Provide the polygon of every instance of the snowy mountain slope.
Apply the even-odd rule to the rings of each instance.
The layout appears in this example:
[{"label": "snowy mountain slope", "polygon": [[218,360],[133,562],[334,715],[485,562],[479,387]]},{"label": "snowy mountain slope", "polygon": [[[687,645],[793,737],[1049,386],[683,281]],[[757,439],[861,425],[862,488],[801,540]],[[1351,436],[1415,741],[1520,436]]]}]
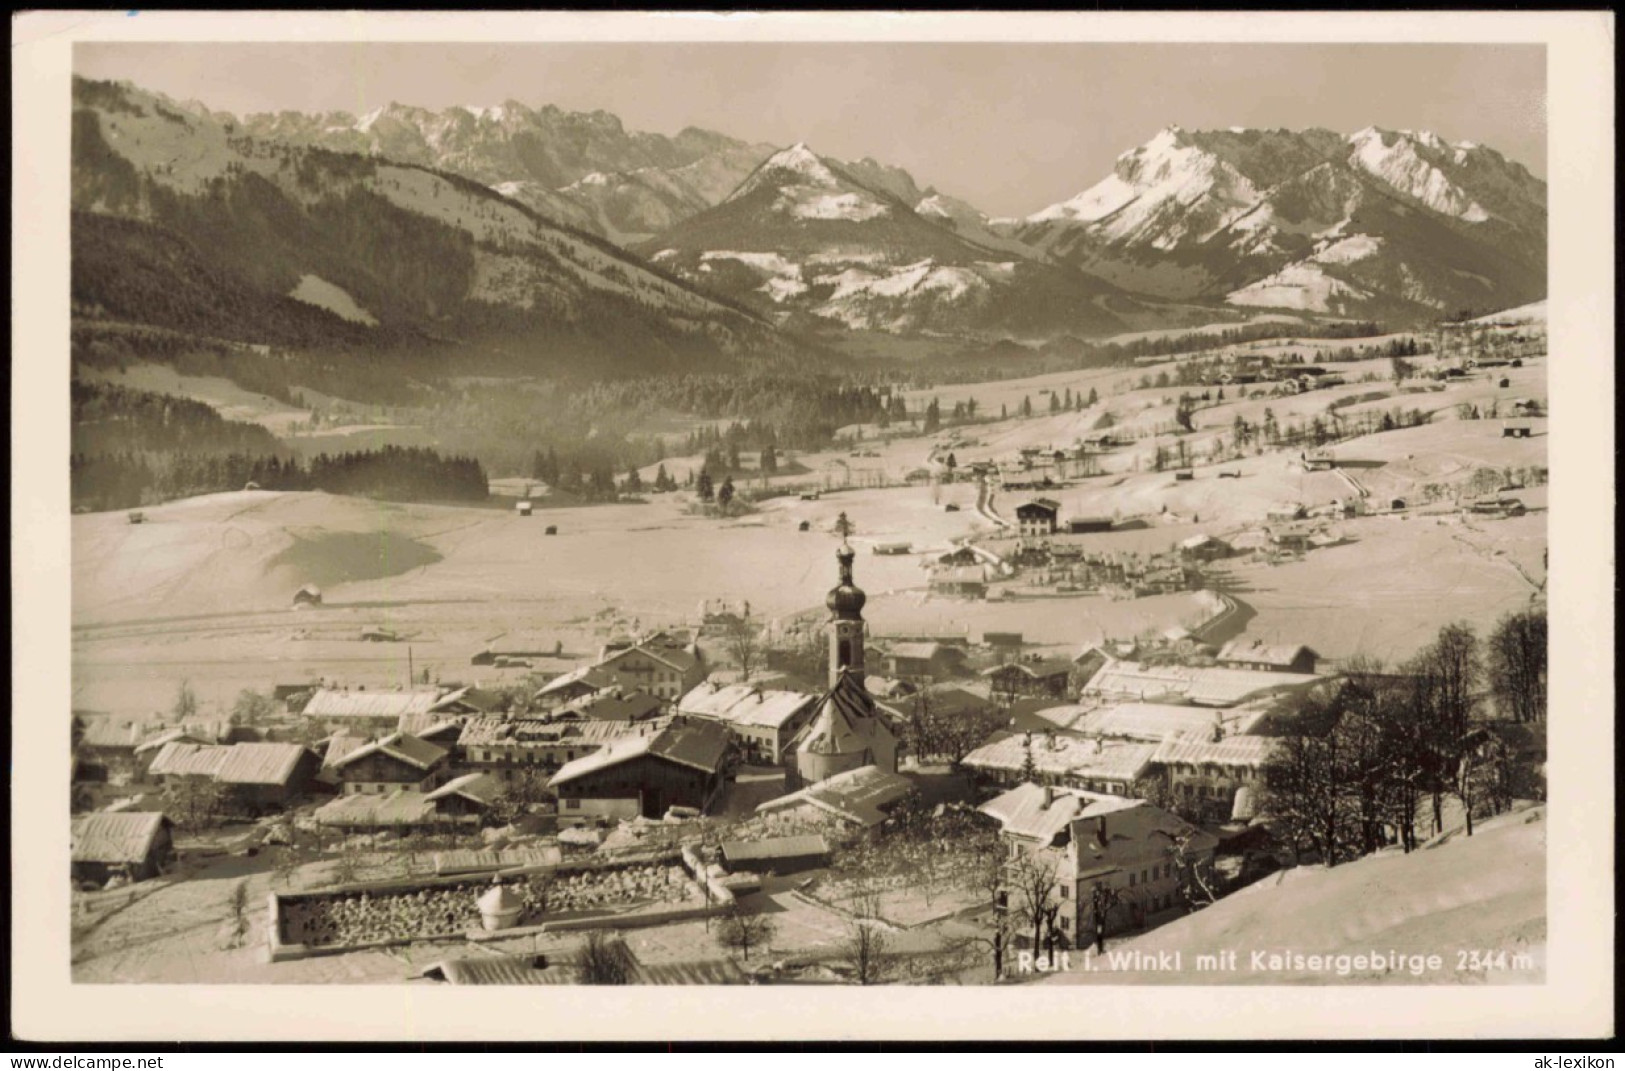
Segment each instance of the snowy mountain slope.
[{"label": "snowy mountain slope", "polygon": [[1019,243],[1001,238],[984,245],[974,239],[985,217],[931,191],[922,191],[905,172],[864,160],[851,165],[823,156],[800,142],[769,157],[720,204],[683,222],[637,248],[658,264],[787,319],[804,316],[832,326],[897,332],[1001,329],[1036,333],[1113,331],[1160,313],[1135,297],[1067,267],[1041,262]]},{"label": "snowy mountain slope", "polygon": [[[230,120],[185,109],[132,87],[77,81],[74,87],[75,304],[108,317],[184,329],[205,327],[220,337],[307,344],[320,340],[323,315],[336,337],[365,338],[369,329],[400,344],[414,337],[480,342],[510,354],[609,355],[620,361],[699,363],[748,354],[772,357],[796,348],[759,318],[673,278],[594,236],[564,228],[525,205],[472,181],[421,166],[249,138]],[[167,287],[156,259],[139,277],[125,250],[142,227],[152,250],[170,249],[168,264],[198,277],[197,285]],[[208,295],[213,291],[237,295],[241,323]],[[393,117],[378,113],[357,124],[387,136]],[[111,230],[96,220],[114,217],[127,223]]]},{"label": "snowy mountain slope", "polygon": [[[1450,306],[1495,307],[1529,301],[1545,294],[1545,184],[1489,148],[1463,143],[1452,145],[1433,134],[1365,129],[1345,138],[1328,131],[1244,130],[1189,132],[1174,126],[1119,158],[1112,174],[1073,198],[1020,219],[995,223],[994,229],[1068,263],[1134,290],[1170,297],[1338,314],[1432,315]],[[1326,252],[1328,246],[1363,234],[1371,240]]]}]

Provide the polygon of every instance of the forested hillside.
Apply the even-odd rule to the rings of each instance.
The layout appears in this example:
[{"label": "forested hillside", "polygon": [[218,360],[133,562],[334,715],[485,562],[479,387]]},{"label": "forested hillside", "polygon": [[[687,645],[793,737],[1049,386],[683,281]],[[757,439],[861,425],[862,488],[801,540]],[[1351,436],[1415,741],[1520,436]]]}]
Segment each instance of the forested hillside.
[{"label": "forested hillside", "polygon": [[72,385],[72,498],[75,509],[99,510],[137,506],[190,495],[240,489],[252,483],[263,489],[316,490],[388,499],[427,501],[483,501],[488,495],[487,475],[478,461],[465,456],[444,457],[431,450],[393,447],[320,456],[301,466],[263,427],[225,420],[203,403],[142,391],[77,382]]}]

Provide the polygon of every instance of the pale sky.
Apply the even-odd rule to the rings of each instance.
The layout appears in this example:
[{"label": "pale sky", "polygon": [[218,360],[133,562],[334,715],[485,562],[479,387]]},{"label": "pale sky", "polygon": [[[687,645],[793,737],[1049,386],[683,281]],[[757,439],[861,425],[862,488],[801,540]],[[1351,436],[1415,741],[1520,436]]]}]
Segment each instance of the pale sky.
[{"label": "pale sky", "polygon": [[818,153],[847,160],[866,156],[907,169],[919,183],[959,197],[994,215],[1025,215],[1079,193],[1108,174],[1116,158],[1174,122],[1188,129],[1320,126],[1346,134],[1370,125],[1435,132],[1450,141],[1468,140],[1491,146],[1543,178],[1546,173],[1546,63],[1544,46],[1379,44],[898,44],[894,43],[406,44],[188,44],[77,43],[74,69],[87,77],[120,79],[236,114],[280,110],[365,112],[390,101],[437,109],[517,100],[527,106],[613,112],[630,129],[672,134],[689,125],[779,146],[805,140]]}]

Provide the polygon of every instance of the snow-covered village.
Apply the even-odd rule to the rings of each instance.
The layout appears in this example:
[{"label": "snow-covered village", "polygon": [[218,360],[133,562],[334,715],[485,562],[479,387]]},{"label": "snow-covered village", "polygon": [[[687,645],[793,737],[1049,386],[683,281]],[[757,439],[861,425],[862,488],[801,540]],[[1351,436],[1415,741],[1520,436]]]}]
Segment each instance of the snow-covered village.
[{"label": "snow-covered village", "polygon": [[[1323,58],[1324,99],[1152,89],[1141,74],[1090,75],[1137,107],[1075,145],[1047,118],[1045,155],[1017,117],[945,128],[913,82],[874,119],[852,120],[811,52],[805,108],[732,108],[645,63],[636,96],[517,43],[476,62],[403,45],[364,93],[256,71],[307,46],[102,45],[77,47],[72,88],[71,710],[28,710],[71,725],[71,815],[39,815],[70,840],[72,981],[161,985],[1532,986],[1548,981],[1548,324],[1545,138],[1504,92],[1451,112],[1400,85],[1348,88],[1366,63]],[[1495,53],[1497,82],[1543,94],[1545,67]],[[921,49],[899,69],[956,79],[966,61]],[[1478,78],[1472,46],[1438,46],[1458,80]],[[1037,77],[1009,79],[1010,109],[1037,108]],[[1070,79],[1073,67],[1015,49],[1035,71]],[[725,61],[745,86],[760,72],[744,51]]]}]

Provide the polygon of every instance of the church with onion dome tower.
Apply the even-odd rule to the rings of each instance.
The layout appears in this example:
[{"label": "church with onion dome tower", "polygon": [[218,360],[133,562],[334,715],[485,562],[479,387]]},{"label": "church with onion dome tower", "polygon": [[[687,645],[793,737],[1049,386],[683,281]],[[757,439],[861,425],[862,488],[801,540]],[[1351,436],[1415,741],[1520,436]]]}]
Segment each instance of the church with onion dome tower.
[{"label": "church with onion dome tower", "polygon": [[812,719],[797,740],[792,778],[804,786],[838,774],[871,765],[888,772],[896,772],[898,747],[895,735],[878,711],[865,686],[865,654],[866,628],[862,613],[867,595],[853,581],[855,552],[844,540],[836,553],[840,580],[825,599],[831,615],[829,622],[829,688],[817,704]]}]

